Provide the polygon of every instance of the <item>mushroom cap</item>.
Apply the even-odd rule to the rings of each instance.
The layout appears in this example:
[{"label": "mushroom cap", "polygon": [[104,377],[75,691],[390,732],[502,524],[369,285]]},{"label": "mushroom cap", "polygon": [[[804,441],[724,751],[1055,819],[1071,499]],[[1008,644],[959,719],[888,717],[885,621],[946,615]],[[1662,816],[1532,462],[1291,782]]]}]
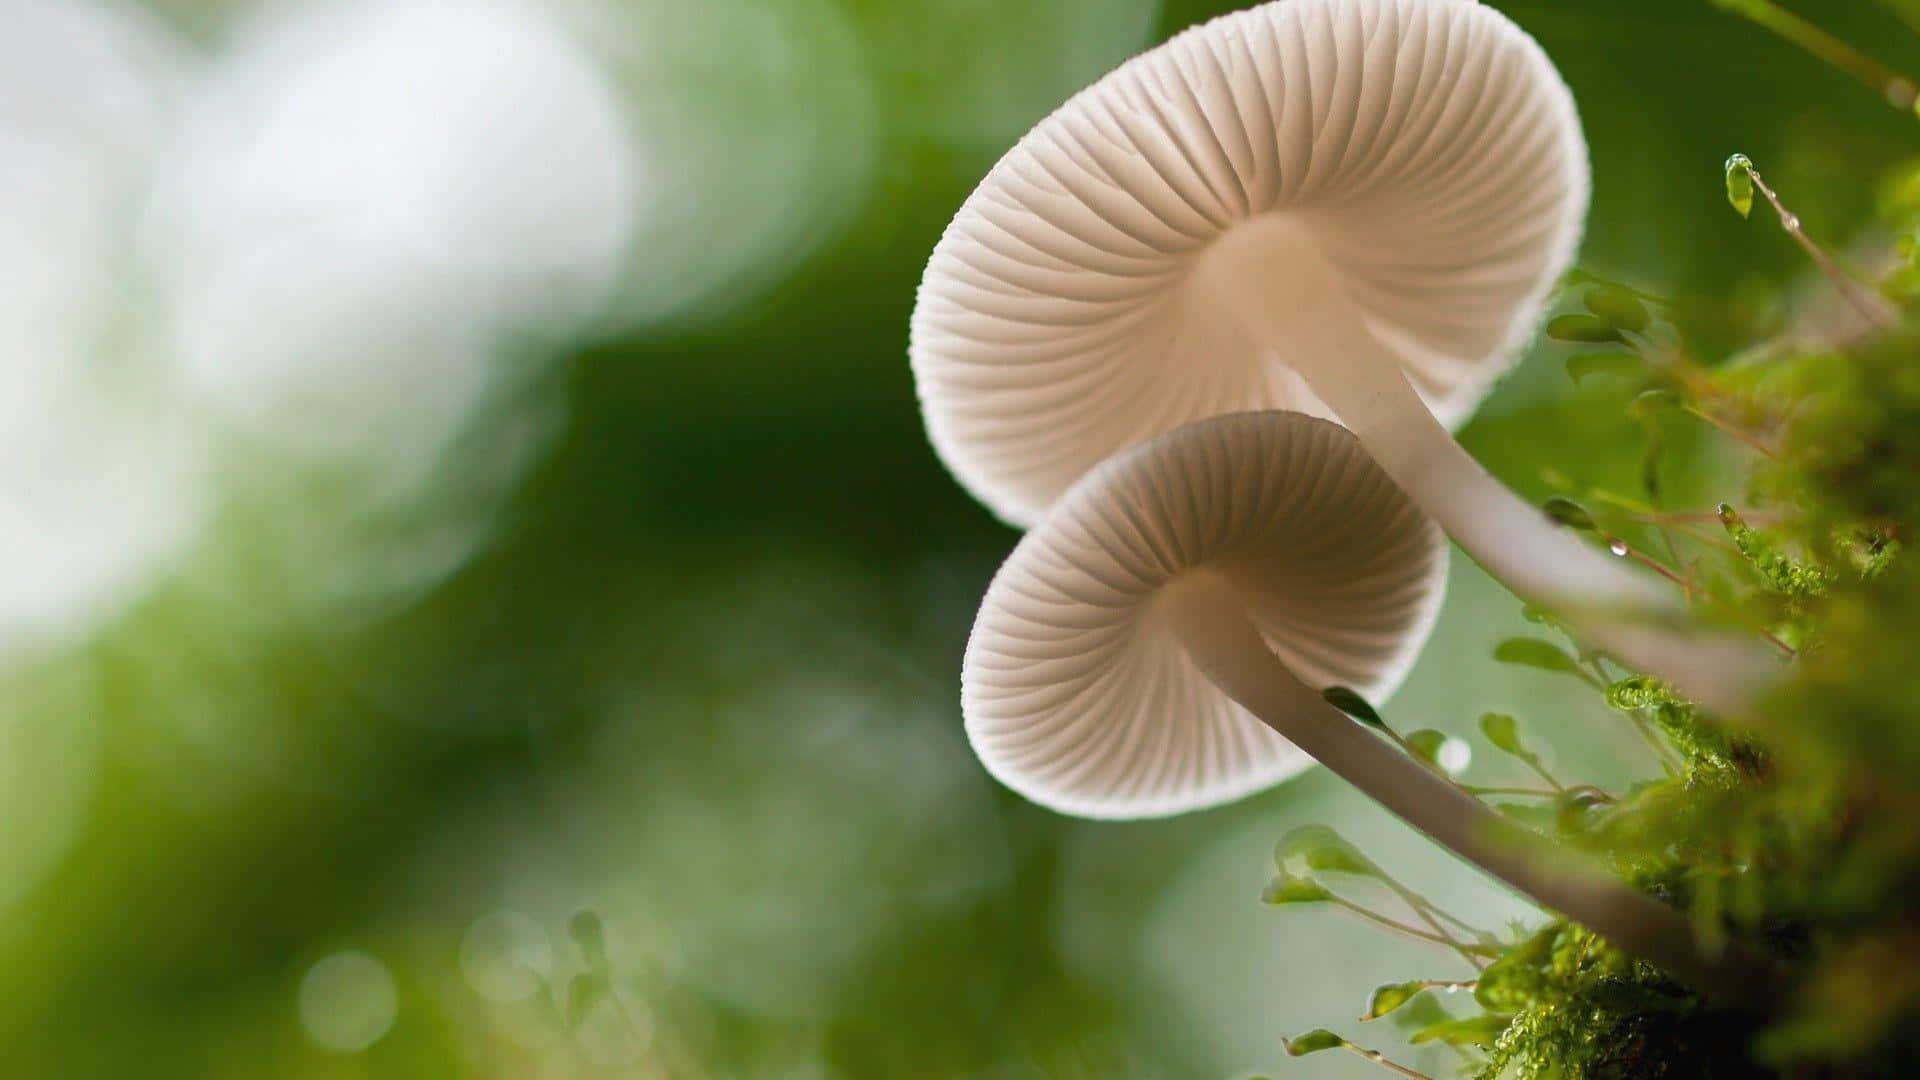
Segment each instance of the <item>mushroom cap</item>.
[{"label": "mushroom cap", "polygon": [[1116,451],[1191,420],[1227,411],[1280,408],[1332,416],[1279,351],[1254,343],[1206,286],[1244,267],[1250,253],[1292,244],[1315,248],[1376,339],[1396,356],[1435,415],[1450,428],[1462,424],[1535,330],[1547,294],[1574,257],[1591,189],[1586,148],[1571,94],[1537,43],[1502,15],[1472,0],[1278,0],[1197,26],[1125,64],[1044,119],[997,164],[960,209],[931,256],[912,319],[910,355],[932,443],[963,484],[1008,523],[1027,525],[1082,473]]},{"label": "mushroom cap", "polygon": [[1103,463],[1073,486],[1021,541],[991,583],[969,641],[962,677],[962,704],[969,741],[991,774],[1024,797],[1064,813],[1093,818],[1153,818],[1227,803],[1301,772],[1312,760],[1217,688],[1178,642],[1158,600],[1170,585],[1194,574],[1214,575],[1235,593],[1268,645],[1309,687],[1346,686],[1377,703],[1399,686],[1431,631],[1444,594],[1447,554],[1444,537],[1341,426],[1292,412],[1226,414],[1174,430]]}]

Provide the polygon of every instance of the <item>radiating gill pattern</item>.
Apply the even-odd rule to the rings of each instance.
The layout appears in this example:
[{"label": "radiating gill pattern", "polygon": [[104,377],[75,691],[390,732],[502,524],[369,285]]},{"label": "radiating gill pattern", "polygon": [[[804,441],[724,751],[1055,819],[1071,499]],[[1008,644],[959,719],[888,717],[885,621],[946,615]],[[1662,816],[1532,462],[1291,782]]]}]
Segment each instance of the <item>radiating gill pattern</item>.
[{"label": "radiating gill pattern", "polygon": [[1185,570],[1208,569],[1228,581],[1276,654],[1309,686],[1345,685],[1378,702],[1398,687],[1431,629],[1444,592],[1447,556],[1443,536],[1366,455],[1352,435],[1336,425],[1290,412],[1234,413],[1183,427],[1106,462],[1075,486],[1018,546],[989,588],[966,653],[962,697],[968,737],[990,773],[1032,801],[1077,816],[1111,818],[1159,817],[1224,803],[1284,780],[1312,762],[1215,688],[1172,638],[1155,602],[1159,591]]},{"label": "radiating gill pattern", "polygon": [[1378,339],[1399,354],[1421,394],[1448,427],[1462,422],[1534,329],[1542,299],[1573,257],[1588,199],[1588,165],[1570,93],[1536,43],[1501,15],[1470,0],[1278,0],[1198,27],[1127,63],[1044,120],[1000,162],[967,201],[935,249],[920,290],[910,350],[932,441],[962,482],[1005,520],[1027,525],[1077,477],[1108,454],[1198,417],[1239,409],[1289,408],[1330,415],[1299,378],[1250,344],[1211,303],[1193,270],[1209,247],[1240,223],[1279,213],[1308,228]]}]

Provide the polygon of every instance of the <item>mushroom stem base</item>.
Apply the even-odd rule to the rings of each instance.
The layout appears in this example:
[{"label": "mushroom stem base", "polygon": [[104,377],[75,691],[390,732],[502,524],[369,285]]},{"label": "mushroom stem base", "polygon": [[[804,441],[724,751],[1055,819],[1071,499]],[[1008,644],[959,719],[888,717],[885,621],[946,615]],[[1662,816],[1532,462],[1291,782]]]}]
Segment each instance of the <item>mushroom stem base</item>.
[{"label": "mushroom stem base", "polygon": [[1618,881],[1600,866],[1510,822],[1438,774],[1327,703],[1319,692],[1301,683],[1263,640],[1224,578],[1207,571],[1191,571],[1167,586],[1162,598],[1163,616],[1193,661],[1216,685],[1268,726],[1408,824],[1532,900],[1598,932],[1624,950],[1657,965],[1684,984],[1725,1003],[1757,1008],[1770,1006],[1777,977],[1769,963],[1731,947],[1713,956],[1700,946],[1685,916]]}]

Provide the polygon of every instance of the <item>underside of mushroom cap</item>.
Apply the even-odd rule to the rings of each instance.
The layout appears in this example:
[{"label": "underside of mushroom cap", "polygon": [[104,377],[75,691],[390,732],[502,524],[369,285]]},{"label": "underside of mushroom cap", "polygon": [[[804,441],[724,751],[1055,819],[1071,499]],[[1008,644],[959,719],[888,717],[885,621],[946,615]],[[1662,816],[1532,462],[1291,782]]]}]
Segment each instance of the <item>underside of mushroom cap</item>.
[{"label": "underside of mushroom cap", "polygon": [[1113,452],[1191,420],[1231,410],[1285,408],[1326,416],[1329,411],[1277,354],[1251,342],[1208,292],[1207,281],[1234,274],[1247,248],[1289,246],[1332,270],[1374,337],[1397,355],[1427,404],[1449,428],[1463,422],[1535,329],[1544,297],[1573,259],[1590,194],[1587,153],[1570,93],[1536,42],[1500,14],[1471,0],[1278,0],[1196,27],[1126,64],[1055,111],[1007,154],[965,203],[931,256],[912,321],[911,357],[932,443],[963,484],[1006,521],[1025,526],[1082,473]]},{"label": "underside of mushroom cap", "polygon": [[1191,424],[1135,448],[1089,472],[1022,540],[990,585],[964,658],[962,701],[968,738],[991,774],[1030,800],[1058,811],[1095,819],[1167,816],[1230,802],[1302,771],[1312,761],[1211,684],[1176,640],[1159,606],[1169,590],[1203,575],[1230,588],[1271,648],[1310,687],[1342,685],[1378,702],[1398,687],[1429,634],[1443,597],[1447,562],[1444,538],[1341,427],[1299,413],[1235,413]]}]

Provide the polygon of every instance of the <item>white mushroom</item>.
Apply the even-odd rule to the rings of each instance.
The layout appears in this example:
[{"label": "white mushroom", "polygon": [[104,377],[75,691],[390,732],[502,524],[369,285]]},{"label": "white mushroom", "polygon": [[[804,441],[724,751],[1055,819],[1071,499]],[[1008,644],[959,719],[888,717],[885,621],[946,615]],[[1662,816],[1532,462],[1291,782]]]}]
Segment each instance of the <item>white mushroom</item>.
[{"label": "white mushroom", "polygon": [[1431,625],[1444,563],[1430,525],[1344,429],[1288,411],[1225,415],[1184,427],[1121,454],[1088,474],[1023,538],[988,590],[966,654],[962,699],[968,737],[991,773],[1035,802],[1090,817],[1150,816],[1221,803],[1296,771],[1309,755],[1425,834],[1537,901],[1566,914],[1702,990],[1741,1000],[1766,987],[1765,966],[1740,954],[1711,959],[1698,950],[1685,917],[1510,823],[1430,768],[1327,703],[1320,688],[1342,679],[1382,692],[1392,687]]},{"label": "white mushroom", "polygon": [[1587,157],[1570,93],[1535,42],[1500,14],[1471,0],[1281,0],[1217,19],[1127,63],[1053,113],[1006,155],[960,210],[931,257],[912,322],[911,359],[933,444],[964,485],[1011,524],[1029,524],[1072,482],[1110,454],[1190,420],[1237,409],[1286,408],[1337,418],[1468,553],[1525,599],[1564,612],[1594,615],[1581,627],[1593,642],[1710,700],[1756,669],[1745,642],[1687,645],[1678,630],[1641,628],[1598,612],[1678,619],[1680,604],[1664,586],[1579,541],[1493,479],[1449,436],[1531,333],[1545,296],[1573,257],[1588,197]]},{"label": "white mushroom", "polygon": [[[1254,725],[1171,644],[1167,598],[1216,580],[1244,598],[1287,667],[1319,686],[1345,686],[1374,702],[1397,690],[1432,629],[1444,592],[1447,563],[1444,539],[1340,427],[1294,413],[1232,414],[1178,430],[1095,469],[1023,545],[993,583],[969,645],[962,684],[969,737],[991,773],[1035,802],[1082,817],[1121,818],[1175,814],[1231,801],[1296,774],[1312,762],[1284,738]],[[1050,707],[1042,723],[1034,713],[1041,702]]]}]

